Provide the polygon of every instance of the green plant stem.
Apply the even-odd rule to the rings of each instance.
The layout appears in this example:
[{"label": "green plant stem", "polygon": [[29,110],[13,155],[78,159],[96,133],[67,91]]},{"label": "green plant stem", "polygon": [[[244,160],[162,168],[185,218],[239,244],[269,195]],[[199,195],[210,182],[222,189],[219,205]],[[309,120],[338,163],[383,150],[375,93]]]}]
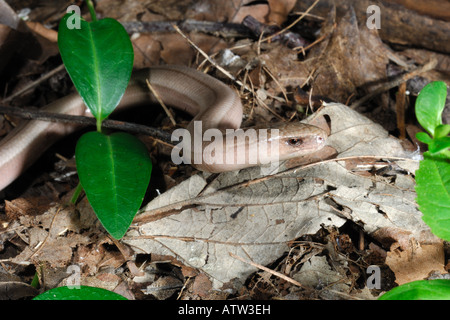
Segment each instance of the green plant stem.
[{"label": "green plant stem", "polygon": [[102,120],[98,119],[97,120],[96,124],[97,130],[97,132],[101,133],[102,131]]},{"label": "green plant stem", "polygon": [[83,189],[81,183],[79,183],[76,188],[74,193],[70,201],[73,204],[75,204]]},{"label": "green plant stem", "polygon": [[90,12],[91,17],[93,22],[97,21],[97,19],[95,11],[93,4],[91,0],[86,0],[87,5]]}]

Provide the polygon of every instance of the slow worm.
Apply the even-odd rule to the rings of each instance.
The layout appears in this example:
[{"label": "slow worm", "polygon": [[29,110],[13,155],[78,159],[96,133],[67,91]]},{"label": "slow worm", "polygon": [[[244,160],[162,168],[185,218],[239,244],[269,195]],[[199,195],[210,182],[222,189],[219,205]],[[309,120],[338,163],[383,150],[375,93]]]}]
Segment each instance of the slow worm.
[{"label": "slow worm", "polygon": [[[246,130],[232,130],[235,139],[227,141],[227,129],[240,129],[243,112],[239,96],[234,90],[218,80],[201,72],[186,67],[176,66],[162,66],[143,70],[133,75],[132,79],[118,107],[121,109],[155,100],[149,94],[145,79],[147,79],[165,103],[190,114],[194,117],[187,129],[192,136],[196,135],[195,129],[200,123],[201,131],[196,134],[203,134],[209,129],[219,129],[223,137],[223,146],[209,153],[217,159],[224,159],[223,163],[207,161],[194,162],[213,142],[203,141],[198,149],[192,142],[183,144],[183,156],[190,158],[192,165],[201,171],[216,172],[236,170],[278,160],[280,161],[305,155],[319,150],[324,146],[327,135],[324,130],[311,125],[300,123],[284,123],[274,126],[265,135],[258,135],[256,141],[252,141],[245,137]],[[79,126],[35,120],[25,122],[16,128],[0,141],[0,191],[13,182],[27,168],[53,143],[62,137],[76,130]],[[44,111],[76,115],[90,115],[79,95],[75,92],[44,107]],[[255,155],[261,147],[266,147],[268,151],[266,156],[258,155],[255,162],[249,160],[251,155]],[[225,161],[245,155],[244,163]],[[270,149],[276,143],[277,148]]]}]

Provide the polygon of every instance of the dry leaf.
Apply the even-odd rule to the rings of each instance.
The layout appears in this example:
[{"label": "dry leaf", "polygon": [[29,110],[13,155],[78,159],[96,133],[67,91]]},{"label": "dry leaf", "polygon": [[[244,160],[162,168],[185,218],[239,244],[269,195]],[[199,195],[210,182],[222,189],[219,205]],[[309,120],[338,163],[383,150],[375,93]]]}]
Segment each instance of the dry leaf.
[{"label": "dry leaf", "polygon": [[183,282],[179,279],[172,276],[162,276],[155,281],[144,290],[143,289],[144,294],[151,295],[159,300],[165,300],[169,298],[178,290],[183,286]]},{"label": "dry leaf", "polygon": [[[74,248],[81,244],[85,244],[90,242],[89,236],[76,233],[86,226],[83,222],[82,217],[71,207],[63,208],[59,207],[53,207],[43,214],[36,216],[32,216],[22,215],[19,219],[19,223],[12,223],[9,228],[17,228],[22,227],[21,238],[28,244],[21,253],[10,260],[16,263],[21,264],[47,262],[54,267],[61,267],[66,266],[71,262]],[[68,231],[76,231],[72,233],[68,233]]]},{"label": "dry leaf", "polygon": [[96,287],[105,289],[111,291],[115,291],[115,289],[121,281],[121,279],[119,275],[113,274],[114,270],[111,270],[111,273],[107,272],[107,271],[99,273],[94,276],[91,276],[81,277],[80,281],[80,285]]},{"label": "dry leaf", "polygon": [[387,255],[386,263],[395,274],[396,278],[396,283],[400,285],[409,282],[417,280],[422,280],[428,277],[431,273],[436,271],[440,274],[448,273],[444,268],[445,261],[443,243],[439,242],[431,244],[419,243],[412,240],[406,249],[402,249],[395,243]]},{"label": "dry leaf", "polygon": [[[248,258],[259,264],[265,265],[273,261],[288,249],[288,242],[306,234],[314,234],[324,225],[342,226],[348,218],[358,224],[369,234],[386,227],[409,231],[409,237],[419,239],[430,230],[423,222],[415,204],[414,181],[405,170],[396,172],[396,179],[389,180],[382,176],[362,174],[347,170],[347,162],[343,159],[314,164],[302,168],[292,169],[270,176],[261,175],[260,167],[222,174],[208,183],[208,175],[197,174],[153,200],[135,220],[138,224],[136,228],[128,232],[124,240],[139,252],[173,255],[185,264],[199,269],[211,277],[215,289],[235,278],[242,283],[255,268],[231,258],[229,253]],[[406,156],[399,141],[391,136],[379,125],[341,104],[331,104],[319,111],[318,116],[327,115],[331,120],[332,133],[328,143],[339,152],[339,157],[375,156],[383,157]],[[414,161],[405,158],[404,162],[418,164]]]},{"label": "dry leaf", "polygon": [[37,295],[38,292],[37,289],[26,283],[18,281],[8,281],[6,282],[0,281],[0,300],[11,300],[28,299]]},{"label": "dry leaf", "polygon": [[[327,96],[334,101],[345,102],[353,95],[358,94],[357,90],[364,89],[368,91],[373,90],[377,84],[386,78],[386,66],[388,62],[385,52],[384,45],[381,41],[376,31],[370,30],[364,26],[360,29],[353,8],[350,8],[346,15],[340,19],[335,30],[331,33],[331,37],[317,46],[312,48],[309,56],[316,57],[305,61],[311,71],[315,71],[314,94]],[[329,32],[329,28],[323,28],[325,35]],[[328,21],[328,25],[333,25],[334,21]],[[369,88],[368,84],[373,84]]]},{"label": "dry leaf", "polygon": [[207,276],[201,273],[200,274],[196,276],[192,287],[193,294],[198,295],[198,296],[203,298],[207,297],[207,296],[211,289],[212,289],[211,282]]}]

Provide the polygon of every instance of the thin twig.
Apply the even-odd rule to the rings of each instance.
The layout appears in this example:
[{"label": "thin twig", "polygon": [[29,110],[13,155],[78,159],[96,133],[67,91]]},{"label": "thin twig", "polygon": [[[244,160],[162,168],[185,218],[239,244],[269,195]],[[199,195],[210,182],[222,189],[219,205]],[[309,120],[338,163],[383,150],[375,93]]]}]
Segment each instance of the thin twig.
[{"label": "thin twig", "polygon": [[159,32],[168,32],[172,31],[172,27],[175,23],[181,30],[188,33],[192,31],[215,35],[224,38],[249,37],[251,34],[250,30],[241,24],[235,23],[229,23],[206,21],[191,20],[178,21],[159,21],[145,22],[139,21],[123,22],[122,24],[128,33],[148,33],[153,34]]},{"label": "thin twig", "polygon": [[226,70],[220,66],[208,55],[194,43],[181,31],[179,27],[174,24],[173,23],[173,27],[181,36],[209,62],[220,71],[227,77],[240,86],[245,88],[246,90],[251,91],[246,85],[239,80],[237,79],[230,73]]},{"label": "thin twig", "polygon": [[[1,106],[0,104],[0,114],[7,114],[29,120],[36,120],[67,123],[78,124],[88,126],[96,126],[96,119],[92,118],[92,117],[62,114],[22,108],[17,107]],[[171,135],[167,132],[156,128],[143,125],[120,121],[107,119],[102,122],[102,127],[107,128],[121,130],[133,133],[149,135],[171,145],[174,145],[171,141]]]},{"label": "thin twig", "polygon": [[[284,280],[305,290],[311,291],[312,289],[304,286],[300,283],[297,281],[281,273],[270,269],[266,267],[256,263],[244,259],[230,252],[229,253],[230,256],[245,263],[260,269],[280,278]],[[344,292],[341,292],[333,289],[327,288],[326,291],[331,292],[335,294],[340,295],[346,298],[356,300],[362,300],[359,298],[351,295]]]},{"label": "thin twig", "polygon": [[396,113],[397,127],[399,131],[399,138],[402,140],[406,139],[406,129],[405,120],[406,88],[406,82],[404,82],[399,85],[398,91],[396,95]]},{"label": "thin twig", "polygon": [[[305,56],[305,52],[314,46],[318,43],[322,41],[327,38],[330,34],[331,33],[326,33],[324,34],[318,38],[316,40],[305,47],[296,47],[292,49],[295,50],[299,52],[302,51],[302,52]],[[333,26],[333,30],[336,26],[336,25],[335,23]]]},{"label": "thin twig", "polygon": [[272,73],[267,66],[263,66],[263,70],[269,75],[276,84],[282,93],[284,97],[286,103],[289,103],[289,100],[287,96],[286,90],[282,86],[278,80]]},{"label": "thin twig", "polygon": [[2,100],[3,103],[6,103],[10,101],[16,97],[21,95],[32,88],[38,85],[42,82],[53,76],[57,73],[65,69],[63,64],[56,68],[46,74],[42,76],[38,79],[34,81],[29,83],[19,90]]},{"label": "thin twig", "polygon": [[248,78],[249,82],[250,82],[251,90],[252,93],[259,106],[262,107],[279,119],[282,122],[286,121],[284,118],[279,115],[262,100],[254,90],[254,86],[250,78]]},{"label": "thin twig", "polygon": [[234,258],[243,262],[250,265],[267,272],[280,278],[295,285],[304,289],[310,289],[308,288],[303,286],[302,284],[295,280],[283,274],[276,271],[270,269],[262,265],[244,259],[230,252],[229,251],[229,255]]},{"label": "thin twig", "polygon": [[290,29],[303,19],[316,5],[320,0],[316,0],[306,11],[301,14],[301,16],[294,21],[289,25],[283,29],[263,39],[262,38],[262,42],[266,42],[271,40],[271,39],[284,33]]},{"label": "thin twig", "polygon": [[156,90],[153,87],[150,83],[148,79],[146,79],[146,82],[149,89],[155,97],[159,103],[162,107],[174,126],[176,126],[176,122],[172,114],[169,110],[166,105],[160,97]]}]

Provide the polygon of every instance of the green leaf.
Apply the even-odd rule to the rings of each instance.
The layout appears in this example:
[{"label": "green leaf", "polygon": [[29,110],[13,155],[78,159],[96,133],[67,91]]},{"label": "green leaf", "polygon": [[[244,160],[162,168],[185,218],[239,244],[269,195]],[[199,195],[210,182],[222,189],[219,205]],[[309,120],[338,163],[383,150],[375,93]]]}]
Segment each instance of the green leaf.
[{"label": "green leaf", "polygon": [[450,137],[443,137],[441,138],[436,138],[432,140],[428,147],[431,154],[435,154],[443,150],[450,148]]},{"label": "green leaf", "polygon": [[88,132],[79,139],[75,150],[78,175],[87,197],[94,211],[104,227],[114,238],[119,239],[124,235],[141,205],[150,180],[152,165],[145,145],[135,137],[129,134],[120,132],[108,135],[97,132]]},{"label": "green leaf", "polygon": [[85,286],[81,286],[78,288],[71,288],[64,286],[51,289],[33,298],[33,300],[127,300],[126,298],[116,293],[100,288]]},{"label": "green leaf", "polygon": [[75,86],[85,103],[99,123],[108,117],[121,100],[131,76],[134,56],[132,44],[126,31],[118,21],[108,18],[89,23],[80,17],[80,29],[69,29],[71,26],[70,19],[78,18],[73,12],[64,16],[59,25],[58,44],[63,62]]},{"label": "green leaf", "polygon": [[427,144],[430,144],[433,140],[427,133],[423,132],[419,132],[417,133],[416,134],[416,138],[420,141]]},{"label": "green leaf", "polygon": [[418,96],[416,101],[415,108],[416,116],[418,121],[425,130],[430,133],[433,138],[435,135],[435,128],[442,124],[441,116],[443,110],[445,106],[445,102],[447,94],[447,88],[445,83],[441,81],[432,82],[425,86],[421,91]]},{"label": "green leaf", "polygon": [[450,280],[437,279],[435,280],[421,280],[408,283],[404,284],[393,289],[381,296],[379,300],[446,300],[450,300]]},{"label": "green leaf", "polygon": [[446,136],[449,135],[450,131],[450,125],[448,124],[442,124],[444,125],[439,125],[439,126],[435,128],[435,134],[436,138],[441,138]]},{"label": "green leaf", "polygon": [[420,210],[423,214],[423,220],[431,229],[435,235],[445,240],[450,241],[450,159],[443,154],[439,154],[431,156],[429,152],[425,152],[424,159],[420,163],[419,169],[416,172],[416,185],[415,189],[417,193],[417,201]]}]

